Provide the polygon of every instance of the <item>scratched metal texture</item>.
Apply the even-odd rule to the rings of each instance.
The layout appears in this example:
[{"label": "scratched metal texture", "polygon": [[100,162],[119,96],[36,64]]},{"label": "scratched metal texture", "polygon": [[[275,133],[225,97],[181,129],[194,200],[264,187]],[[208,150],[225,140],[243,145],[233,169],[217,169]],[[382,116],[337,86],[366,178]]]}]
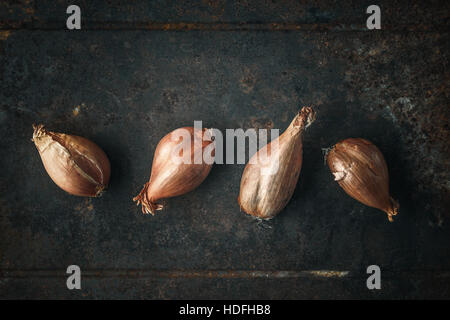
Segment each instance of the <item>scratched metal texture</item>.
[{"label": "scratched metal texture", "polygon": [[[378,1],[382,11],[382,31],[370,31],[365,28],[366,9],[373,1],[133,1],[1,1],[0,6],[0,274],[0,298],[63,299],[246,299],[405,299],[450,298],[449,155],[449,67],[449,2]],[[205,182],[192,193],[166,200],[166,208],[155,216],[144,216],[131,200],[147,180],[156,143],[169,131],[202,119],[204,127],[227,128],[285,128],[302,105],[312,105],[317,111],[317,119],[304,136],[304,163],[297,188],[287,207],[270,222],[259,223],[240,211],[237,200],[243,165],[215,165]],[[101,198],[89,199],[70,196],[57,187],[46,173],[31,139],[33,123],[43,123],[51,130],[85,136],[102,146],[113,165],[109,189]],[[389,165],[391,194],[400,201],[400,213],[391,224],[383,212],[364,206],[344,194],[323,162],[322,150],[347,137],[362,137],[373,141],[382,151]],[[82,31],[65,31],[66,8],[69,4],[78,4],[82,11]],[[82,268],[82,290],[67,290],[65,269],[73,263]],[[382,269],[382,289],[369,291],[366,286],[366,268],[375,263]]]}]

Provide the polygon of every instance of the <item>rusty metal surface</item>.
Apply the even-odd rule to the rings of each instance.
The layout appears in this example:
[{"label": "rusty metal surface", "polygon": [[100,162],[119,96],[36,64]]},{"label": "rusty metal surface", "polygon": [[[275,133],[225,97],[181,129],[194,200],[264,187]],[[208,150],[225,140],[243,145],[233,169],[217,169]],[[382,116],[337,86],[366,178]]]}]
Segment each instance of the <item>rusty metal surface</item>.
[{"label": "rusty metal surface", "polygon": [[[133,5],[114,1],[81,1],[83,31],[65,31],[67,1],[8,1],[0,3],[0,125],[0,262],[0,298],[264,298],[279,299],[318,298],[450,298],[449,201],[448,2],[438,1],[425,4],[397,1],[380,1],[383,31],[365,30],[367,1],[345,3],[334,1],[311,2],[136,1]],[[149,176],[153,152],[160,138],[173,129],[201,120],[204,126],[219,128],[285,128],[301,105],[313,105],[319,114],[316,122],[307,130],[304,142],[304,163],[294,197],[276,219],[261,225],[238,209],[237,198],[243,165],[215,165],[205,182],[195,191],[166,201],[167,207],[155,216],[143,216],[132,200]],[[104,149],[113,165],[109,190],[99,199],[84,199],[71,196],[56,187],[45,172],[31,138],[31,123],[42,122],[50,129],[89,137]],[[338,186],[323,161],[322,150],[343,138],[359,136],[373,141],[385,155],[391,175],[391,193],[401,204],[399,216],[390,224],[382,212],[366,207],[347,196]],[[81,266],[83,290],[68,291],[65,284],[65,270],[71,263]],[[375,263],[383,270],[382,290],[369,291],[366,287],[366,268]]]}]

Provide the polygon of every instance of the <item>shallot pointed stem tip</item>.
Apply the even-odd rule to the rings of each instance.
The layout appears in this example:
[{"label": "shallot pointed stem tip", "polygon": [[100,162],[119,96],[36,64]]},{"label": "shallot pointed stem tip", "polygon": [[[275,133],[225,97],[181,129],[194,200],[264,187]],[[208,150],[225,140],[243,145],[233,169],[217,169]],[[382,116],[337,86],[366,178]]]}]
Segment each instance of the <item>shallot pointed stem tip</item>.
[{"label": "shallot pointed stem tip", "polygon": [[301,109],[298,113],[294,119],[291,124],[292,127],[297,128],[301,131],[304,130],[308,127],[314,122],[316,118],[316,114],[312,107],[308,106],[305,106],[301,108]]},{"label": "shallot pointed stem tip", "polygon": [[391,206],[386,212],[388,216],[388,220],[391,222],[393,222],[393,216],[395,216],[398,214],[399,208],[399,203],[391,197],[390,199],[391,205]]}]

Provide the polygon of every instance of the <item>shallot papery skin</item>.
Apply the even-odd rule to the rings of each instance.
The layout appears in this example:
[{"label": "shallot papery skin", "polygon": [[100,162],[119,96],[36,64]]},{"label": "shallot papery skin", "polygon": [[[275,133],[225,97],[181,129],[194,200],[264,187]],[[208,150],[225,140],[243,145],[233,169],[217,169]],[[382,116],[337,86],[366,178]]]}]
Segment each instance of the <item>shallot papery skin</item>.
[{"label": "shallot papery skin", "polygon": [[329,167],[335,179],[348,195],[366,205],[372,207],[377,208],[385,212],[388,216],[389,221],[392,222],[394,216],[398,214],[399,204],[389,195],[389,178],[387,165],[382,153],[376,146],[369,141],[361,138],[349,138],[338,143],[327,153],[326,158]]},{"label": "shallot papery skin", "polygon": [[41,159],[46,170],[51,179],[63,190],[73,195],[82,196],[95,197],[99,196],[106,187],[109,181],[110,175],[110,163],[107,156],[101,148],[93,142],[85,138],[79,136],[53,132],[46,130],[42,124],[38,125],[33,125],[34,131],[32,140],[35,144],[39,152]]},{"label": "shallot papery skin", "polygon": [[311,107],[303,107],[293,120],[290,125],[283,134],[259,150],[249,161],[245,168],[241,179],[240,190],[238,201],[240,208],[248,214],[256,217],[260,219],[268,219],[272,218],[280,212],[287,204],[292,196],[298,181],[302,165],[303,141],[303,133],[306,127],[310,125],[315,119],[315,113]]},{"label": "shallot papery skin", "polygon": [[[133,200],[142,205],[142,212],[145,214],[151,213],[153,216],[157,210],[162,210],[163,206],[158,200],[178,196],[190,192],[201,184],[209,174],[214,160],[205,162],[203,157],[204,153],[214,157],[215,149],[214,142],[207,138],[208,129],[203,129],[191,127],[184,127],[175,130],[163,137],[158,144],[154,155],[149,182],[145,184],[141,192]],[[178,162],[174,159],[174,153],[189,161]],[[190,154],[183,154],[184,150],[179,147],[184,144],[188,146]],[[186,134],[191,138],[184,142]],[[197,138],[198,143],[194,142]]]}]

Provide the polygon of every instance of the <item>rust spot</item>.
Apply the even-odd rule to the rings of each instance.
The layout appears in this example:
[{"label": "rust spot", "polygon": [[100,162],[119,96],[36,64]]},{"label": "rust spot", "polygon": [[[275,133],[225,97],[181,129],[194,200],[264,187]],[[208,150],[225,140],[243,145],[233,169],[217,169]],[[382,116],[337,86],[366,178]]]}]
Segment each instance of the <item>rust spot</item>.
[{"label": "rust spot", "polygon": [[78,204],[75,208],[75,210],[79,212],[82,215],[84,215],[93,211],[94,209],[94,207],[91,201],[91,199],[84,199],[86,200],[82,203]]},{"label": "rust spot", "polygon": [[244,67],[243,74],[240,80],[240,84],[241,90],[245,93],[249,93],[254,90],[253,89],[256,83],[257,79],[254,72],[248,67]]},{"label": "rust spot", "polygon": [[87,109],[87,107],[85,103],[82,103],[78,105],[73,108],[72,111],[73,116],[75,116],[75,117],[79,115],[82,110],[83,109]]},{"label": "rust spot", "polygon": [[341,278],[347,276],[349,273],[349,271],[339,271],[321,270],[312,270],[314,271],[309,271],[310,274],[314,276],[320,277],[331,278]]},{"label": "rust spot", "polygon": [[73,110],[72,112],[74,116],[78,116],[79,112],[80,112],[81,108],[80,106],[76,106]]},{"label": "rust spot", "polygon": [[11,31],[7,30],[5,31],[0,31],[0,40],[4,40],[9,39],[7,38],[11,35]]},{"label": "rust spot", "polygon": [[26,9],[24,10],[27,15],[34,15],[34,8],[32,7],[26,7],[28,8],[24,8]]},{"label": "rust spot", "polygon": [[272,120],[268,118],[262,118],[252,117],[249,119],[244,120],[242,124],[242,128],[246,129],[250,128],[258,130],[260,129],[264,129],[269,130],[274,128],[274,124]]}]

